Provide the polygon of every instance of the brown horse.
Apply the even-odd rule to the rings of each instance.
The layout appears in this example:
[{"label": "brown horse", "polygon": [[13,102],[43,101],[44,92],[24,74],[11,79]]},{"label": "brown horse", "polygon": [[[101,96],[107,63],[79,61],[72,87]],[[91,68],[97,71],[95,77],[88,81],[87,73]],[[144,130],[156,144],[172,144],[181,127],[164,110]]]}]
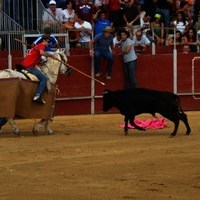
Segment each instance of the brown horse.
[{"label": "brown horse", "polygon": [[[46,62],[39,66],[37,66],[48,78],[47,91],[44,92],[43,97],[47,103],[43,105],[39,105],[33,102],[32,101],[37,85],[38,80],[35,76],[30,74],[23,70],[22,71],[23,73],[11,69],[7,69],[0,71],[0,87],[1,91],[0,96],[0,119],[3,119],[4,122],[8,121],[12,128],[14,134],[20,135],[19,128],[13,119],[13,118],[42,119],[33,126],[33,130],[34,136],[38,134],[40,128],[44,127],[47,134],[52,134],[53,132],[49,125],[49,121],[52,119],[55,107],[55,99],[56,91],[55,84],[57,80],[59,74],[67,74],[68,70],[66,66],[67,58],[64,52],[55,52],[56,57],[57,55],[57,60],[49,57]],[[32,77],[30,81],[28,77]]]}]

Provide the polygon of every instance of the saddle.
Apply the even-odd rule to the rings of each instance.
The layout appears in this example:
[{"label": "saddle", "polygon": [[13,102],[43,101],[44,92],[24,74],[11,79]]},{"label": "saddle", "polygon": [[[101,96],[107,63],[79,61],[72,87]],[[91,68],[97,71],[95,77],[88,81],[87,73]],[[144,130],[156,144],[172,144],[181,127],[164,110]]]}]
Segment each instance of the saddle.
[{"label": "saddle", "polygon": [[[34,75],[27,71],[25,67],[24,66],[20,64],[16,64],[16,70],[24,75],[25,75],[26,78],[35,82],[39,82],[39,79]],[[48,92],[52,92],[52,87],[50,81],[48,80],[46,85]]]},{"label": "saddle", "polygon": [[26,78],[35,82],[39,82],[38,78],[34,75],[28,72],[24,66],[20,64],[16,64],[16,70],[26,76]]}]

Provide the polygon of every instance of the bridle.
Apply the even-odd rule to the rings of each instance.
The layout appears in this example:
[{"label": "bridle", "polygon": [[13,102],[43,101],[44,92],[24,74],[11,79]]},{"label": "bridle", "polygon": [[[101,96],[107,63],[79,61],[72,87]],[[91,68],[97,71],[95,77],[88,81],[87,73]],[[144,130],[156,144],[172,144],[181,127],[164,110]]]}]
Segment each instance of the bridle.
[{"label": "bridle", "polygon": [[[47,65],[47,62],[43,63],[43,67],[44,66],[48,69],[49,73],[53,76],[58,76],[59,74],[60,69],[63,63],[64,61],[65,63],[65,61],[62,55],[58,53],[56,53],[60,56],[61,60],[60,65],[58,69],[58,73],[54,73],[53,70],[51,73],[51,71]],[[44,73],[44,71],[42,71],[42,72],[46,75],[48,74]],[[57,60],[58,62],[60,61],[58,60]]]}]

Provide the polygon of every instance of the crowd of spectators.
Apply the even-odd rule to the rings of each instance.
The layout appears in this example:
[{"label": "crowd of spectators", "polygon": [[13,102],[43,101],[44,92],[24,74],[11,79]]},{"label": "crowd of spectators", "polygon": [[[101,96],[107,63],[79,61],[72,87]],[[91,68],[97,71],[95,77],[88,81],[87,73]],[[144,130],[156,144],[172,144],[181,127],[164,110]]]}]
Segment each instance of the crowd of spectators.
[{"label": "crowd of spectators", "polygon": [[124,28],[130,32],[130,36],[132,39],[137,38],[137,31],[140,29],[141,37],[148,41],[148,45],[153,42],[157,45],[174,45],[174,29],[176,32],[176,45],[182,45],[189,44],[191,52],[196,52],[199,44],[200,30],[200,0],[66,0],[52,0],[50,1],[43,1],[43,2],[47,9],[43,17],[43,22],[48,24],[57,22],[58,20],[65,27],[65,31],[74,32],[69,34],[70,36],[69,40],[71,47],[88,47],[87,43],[96,35],[103,32],[103,29],[107,26],[112,26],[114,31],[115,38],[115,42],[120,29]]}]

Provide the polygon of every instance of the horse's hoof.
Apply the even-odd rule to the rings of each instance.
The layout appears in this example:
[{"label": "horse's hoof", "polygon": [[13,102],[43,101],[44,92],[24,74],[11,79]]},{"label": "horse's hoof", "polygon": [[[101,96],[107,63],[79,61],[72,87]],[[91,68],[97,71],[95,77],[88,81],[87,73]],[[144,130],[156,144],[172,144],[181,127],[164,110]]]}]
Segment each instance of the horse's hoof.
[{"label": "horse's hoof", "polygon": [[15,135],[20,136],[20,132],[18,131],[13,132]]},{"label": "horse's hoof", "polygon": [[14,128],[13,131],[14,134],[18,136],[20,135],[20,132],[18,128]]},{"label": "horse's hoof", "polygon": [[32,131],[32,132],[34,136],[38,136],[39,132],[37,129],[33,128]]},{"label": "horse's hoof", "polygon": [[48,135],[53,135],[53,130],[49,130],[45,133]]}]

